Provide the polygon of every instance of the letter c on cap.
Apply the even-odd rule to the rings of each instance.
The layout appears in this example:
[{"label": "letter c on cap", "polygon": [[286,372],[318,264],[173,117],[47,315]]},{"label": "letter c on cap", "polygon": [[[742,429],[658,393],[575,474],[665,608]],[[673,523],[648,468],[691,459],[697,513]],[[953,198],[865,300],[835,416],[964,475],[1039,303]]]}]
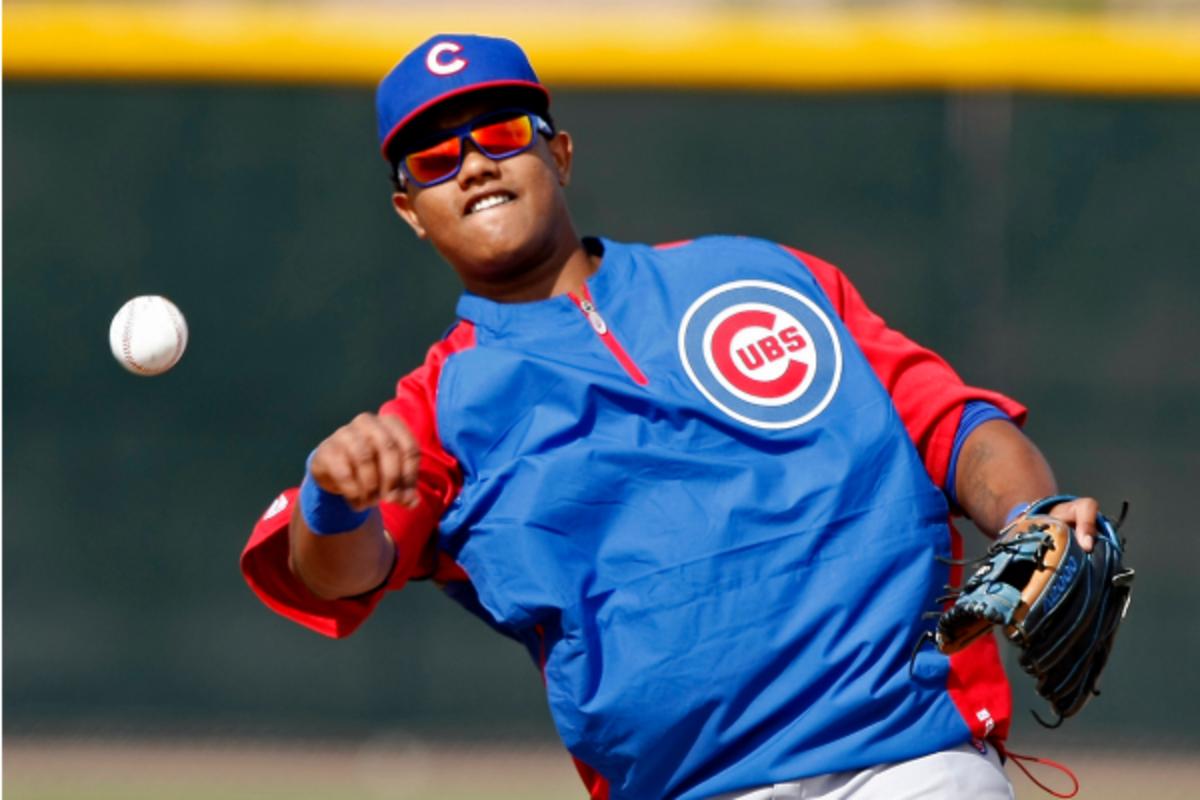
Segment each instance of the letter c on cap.
[{"label": "letter c on cap", "polygon": [[454,42],[441,42],[430,49],[426,58],[426,66],[434,75],[445,76],[454,74],[462,70],[468,63],[465,59],[457,57],[444,63],[439,58],[445,53],[458,53],[462,50],[462,46]]}]

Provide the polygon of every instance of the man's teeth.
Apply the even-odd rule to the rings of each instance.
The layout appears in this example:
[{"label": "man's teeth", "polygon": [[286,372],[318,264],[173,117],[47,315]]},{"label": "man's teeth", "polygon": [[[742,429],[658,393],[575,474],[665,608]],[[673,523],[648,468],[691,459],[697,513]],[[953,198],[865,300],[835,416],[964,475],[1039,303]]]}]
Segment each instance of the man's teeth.
[{"label": "man's teeth", "polygon": [[474,213],[494,207],[509,202],[512,198],[506,195],[501,195],[489,195],[473,203],[468,209],[468,213]]}]

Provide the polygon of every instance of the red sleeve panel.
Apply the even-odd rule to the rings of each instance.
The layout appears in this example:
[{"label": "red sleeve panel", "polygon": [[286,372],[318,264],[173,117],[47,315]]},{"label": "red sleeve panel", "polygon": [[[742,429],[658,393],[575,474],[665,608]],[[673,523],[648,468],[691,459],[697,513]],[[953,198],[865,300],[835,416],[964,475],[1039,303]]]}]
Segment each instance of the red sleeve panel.
[{"label": "red sleeve panel", "polygon": [[[965,403],[974,400],[988,401],[1010,416],[1018,424],[1024,424],[1027,408],[1002,394],[966,385],[944,360],[891,328],[870,309],[844,274],[833,265],[801,251],[785,248],[804,264],[816,278],[888,392],[934,483],[944,487],[954,441]],[[1011,717],[1011,696],[994,637],[990,633],[950,658],[947,689],[973,737],[1003,740],[1007,735]],[[951,526],[952,557],[962,558],[963,548],[960,534]],[[951,570],[951,583],[962,583],[961,566]]]},{"label": "red sleeve panel", "polygon": [[868,307],[856,289],[839,269],[821,259],[791,248],[785,248],[810,271],[822,287],[890,396],[933,481],[940,487],[945,483],[954,440],[964,404],[974,400],[986,401],[998,407],[1018,424],[1023,424],[1027,411],[1024,406],[999,393],[967,385],[942,358],[892,329]]},{"label": "red sleeve panel", "polygon": [[474,346],[474,326],[463,320],[443,340],[429,350],[424,364],[398,382],[395,396],[380,408],[380,415],[394,415],[404,421],[416,439],[422,455],[418,478],[419,505],[413,509],[390,503],[381,504],[384,526],[397,543],[397,564],[386,586],[391,589],[399,589],[411,578],[429,578],[438,570],[439,560],[432,535],[445,511],[458,495],[462,485],[462,472],[457,460],[443,448],[437,428],[437,391],[443,366],[450,355]]},{"label": "red sleeve panel", "polygon": [[288,529],[298,489],[288,489],[276,499],[256,524],[240,559],[244,578],[263,603],[281,615],[328,637],[343,638],[356,630],[376,606],[386,590],[401,589],[408,580],[435,577],[435,571],[446,571],[445,558],[438,558],[433,534],[443,513],[458,494],[462,481],[458,462],[444,450],[438,436],[436,420],[436,393],[442,367],[450,354],[474,345],[474,328],[467,323],[459,323],[448,336],[429,350],[424,364],[398,382],[396,396],[381,407],[379,413],[399,416],[408,426],[420,446],[422,457],[418,480],[419,503],[414,509],[390,503],[379,504],[385,529],[395,542],[397,558],[389,579],[375,591],[356,597],[326,601],[313,595],[289,569]]},{"label": "red sleeve panel", "polygon": [[249,586],[264,604],[279,614],[326,636],[341,638],[353,632],[377,605],[382,593],[376,592],[358,597],[333,600],[324,600],[313,595],[290,571],[288,529],[299,488],[294,487],[286,490],[271,504],[256,524],[241,557],[242,573]]}]

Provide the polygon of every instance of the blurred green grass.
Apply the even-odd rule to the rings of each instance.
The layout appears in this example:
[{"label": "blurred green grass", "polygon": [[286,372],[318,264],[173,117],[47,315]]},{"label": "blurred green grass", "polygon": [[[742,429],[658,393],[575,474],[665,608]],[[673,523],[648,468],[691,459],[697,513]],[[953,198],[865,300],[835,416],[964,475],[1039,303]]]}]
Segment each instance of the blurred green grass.
[{"label": "blurred green grass", "polygon": [[[430,800],[582,800],[586,795],[566,753],[554,746],[490,746],[422,743],[418,741],[384,741],[351,746],[344,744],[298,746],[264,742],[183,742],[64,740],[14,740],[7,736],[4,743],[4,800]],[[1200,760],[1194,752],[1042,752],[1072,768],[1082,783],[1078,797],[1088,800],[1126,800],[1131,797],[1152,797],[1156,800],[1193,800],[1200,795]],[[1049,796],[1011,765],[1007,769],[1017,800],[1042,800]],[[1034,775],[1053,788],[1069,789],[1068,778],[1046,766],[1033,764]]]},{"label": "blurred green grass", "polygon": [[[225,787],[218,790],[202,788],[187,789],[171,786],[155,786],[133,787],[126,785],[107,787],[65,787],[53,789],[24,786],[9,788],[6,781],[4,796],[26,800],[286,800],[340,800],[364,797],[341,788],[332,787],[323,790],[299,789],[295,787],[250,790]],[[428,800],[435,797],[439,800],[559,800],[564,797],[585,797],[581,789],[572,796],[551,792],[530,794],[524,791],[513,793],[497,793],[483,787],[470,792],[446,794],[439,791],[429,794],[402,793],[391,795],[370,795],[370,797],[388,797],[395,800]]]},{"label": "blurred green grass", "polygon": [[5,737],[3,797],[7,800],[424,800],[435,797],[439,800],[557,800],[586,796],[566,751],[552,746],[431,745],[417,740],[390,740],[351,745],[345,743],[292,745],[267,742],[182,742],[66,740],[15,740]]}]

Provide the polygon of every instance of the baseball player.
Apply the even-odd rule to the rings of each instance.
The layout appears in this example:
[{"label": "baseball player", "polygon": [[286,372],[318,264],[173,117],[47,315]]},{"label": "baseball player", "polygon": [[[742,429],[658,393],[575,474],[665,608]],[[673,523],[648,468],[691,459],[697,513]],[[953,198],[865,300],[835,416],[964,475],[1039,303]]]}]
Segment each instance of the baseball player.
[{"label": "baseball player", "polygon": [[[274,611],[330,637],[349,636],[388,592],[426,578],[495,629],[523,644],[544,676],[551,714],[592,798],[1010,798],[1012,793],[995,751],[1010,727],[1010,695],[993,637],[986,636],[950,658],[928,647],[908,661],[950,572],[942,559],[962,554],[950,517],[961,512],[990,534],[1029,502],[1058,493],[1051,469],[1018,427],[1027,411],[1004,395],[966,385],[942,359],[886,326],[838,269],[816,257],[769,241],[721,236],[654,246],[578,236],[563,193],[571,177],[573,141],[550,117],[550,97],[518,45],[504,39],[440,34],[413,50],[381,81],[377,95],[380,143],[393,171],[395,212],[448,262],[464,286],[454,326],[376,413],[361,413],[314,447],[299,488],[285,491],[256,525],[240,562],[249,585]],[[1089,549],[1097,510],[1094,499],[1066,499],[1052,507]]]}]

